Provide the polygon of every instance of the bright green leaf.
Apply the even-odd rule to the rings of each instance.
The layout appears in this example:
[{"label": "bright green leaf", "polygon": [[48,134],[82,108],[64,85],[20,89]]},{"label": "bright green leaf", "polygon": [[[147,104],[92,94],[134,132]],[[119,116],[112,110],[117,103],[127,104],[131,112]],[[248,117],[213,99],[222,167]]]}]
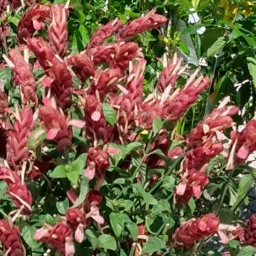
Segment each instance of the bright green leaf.
[{"label": "bright green leaf", "polygon": [[134,222],[130,221],[131,222],[126,223],[126,227],[129,231],[131,235],[133,240],[136,241],[138,237],[138,228],[136,224]]},{"label": "bright green leaf", "polygon": [[69,201],[67,197],[64,201],[56,202],[56,207],[59,213],[63,215],[65,215],[67,210],[68,210],[69,206]]},{"label": "bright green leaf", "polygon": [[92,247],[95,251],[96,247],[97,249],[98,239],[95,232],[94,232],[90,229],[86,229],[85,232],[86,236],[90,242],[92,246]]},{"label": "bright green leaf", "polygon": [[109,217],[110,219],[110,223],[113,229],[114,233],[116,237],[120,237],[124,228],[125,220],[125,214],[121,213],[118,213],[112,212]]},{"label": "bright green leaf", "polygon": [[133,186],[139,193],[143,198],[146,203],[150,205],[156,205],[158,203],[156,199],[151,194],[146,192],[142,186],[141,184],[137,183],[138,184],[133,184]]},{"label": "bright green leaf", "polygon": [[143,249],[143,253],[148,253],[150,254],[160,251],[165,248],[165,244],[164,244],[163,240],[157,237],[153,237],[144,245]]},{"label": "bright green leaf", "polygon": [[117,245],[116,241],[114,237],[107,234],[102,234],[98,239],[98,247],[102,248],[106,250],[111,250],[115,251],[117,249]]},{"label": "bright green leaf", "polygon": [[115,110],[107,103],[103,103],[103,112],[106,119],[108,123],[112,125],[113,126],[117,121],[117,114]]},{"label": "bright green leaf", "polygon": [[158,117],[154,119],[153,124],[153,132],[155,136],[162,128],[163,126],[163,124],[162,120]]},{"label": "bright green leaf", "polygon": [[36,231],[36,228],[34,227],[28,226],[24,226],[21,233],[22,237],[30,248],[35,249],[39,247],[39,244],[33,239],[35,238],[33,238]]},{"label": "bright green leaf", "polygon": [[59,165],[48,175],[52,178],[65,178],[67,177],[65,167],[65,165]]},{"label": "bright green leaf", "polygon": [[250,246],[246,246],[242,247],[241,248],[239,252],[236,256],[253,256],[255,251],[255,248],[254,247],[249,245]]},{"label": "bright green leaf", "polygon": [[196,205],[193,197],[191,197],[188,203],[188,205],[190,209],[192,216],[195,210],[196,206]]},{"label": "bright green leaf", "polygon": [[80,193],[78,199],[77,199],[72,207],[73,208],[75,208],[84,202],[85,199],[89,189],[89,180],[85,177],[83,177],[83,178],[80,185]]}]

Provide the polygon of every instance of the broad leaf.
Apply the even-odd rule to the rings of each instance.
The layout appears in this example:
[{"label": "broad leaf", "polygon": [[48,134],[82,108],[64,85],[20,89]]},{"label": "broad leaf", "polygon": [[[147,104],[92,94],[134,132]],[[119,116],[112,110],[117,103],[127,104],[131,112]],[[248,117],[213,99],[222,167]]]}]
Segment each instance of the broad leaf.
[{"label": "broad leaf", "polygon": [[106,250],[111,250],[115,251],[117,249],[117,245],[116,241],[114,237],[107,234],[105,234],[101,235],[98,239],[98,247],[102,248]]},{"label": "broad leaf", "polygon": [[109,217],[110,219],[110,223],[113,229],[114,233],[116,237],[120,237],[124,228],[125,220],[125,215],[127,214],[119,213],[112,212]]},{"label": "broad leaf", "polygon": [[207,51],[207,55],[208,57],[220,54],[226,43],[226,41],[225,37],[221,36],[223,37],[219,37],[212,45]]},{"label": "broad leaf", "polygon": [[165,248],[165,244],[164,244],[163,240],[157,237],[153,237],[144,245],[143,249],[143,253],[150,254],[160,251]]},{"label": "broad leaf", "polygon": [[105,118],[107,121],[107,122],[113,126],[117,121],[117,114],[113,108],[107,103],[103,103],[103,111]]}]

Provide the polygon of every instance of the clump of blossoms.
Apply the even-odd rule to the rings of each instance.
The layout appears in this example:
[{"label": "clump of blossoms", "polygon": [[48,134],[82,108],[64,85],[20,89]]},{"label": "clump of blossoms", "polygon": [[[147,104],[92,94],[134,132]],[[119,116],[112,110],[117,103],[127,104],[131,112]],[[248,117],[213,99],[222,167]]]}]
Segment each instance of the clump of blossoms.
[{"label": "clump of blossoms", "polygon": [[[0,210],[0,238],[3,255],[19,256],[24,255],[99,255],[108,251],[117,251],[123,255],[166,254],[173,255],[191,255],[201,248],[197,244],[218,233],[223,242],[227,240],[221,226],[220,207],[226,207],[226,189],[236,167],[245,163],[248,157],[255,149],[255,119],[249,121],[242,132],[230,131],[234,125],[234,117],[240,111],[236,106],[223,104],[204,117],[193,129],[182,135],[176,132],[177,127],[199,95],[209,88],[212,81],[198,70],[191,72],[176,53],[168,59],[162,58],[163,68],[152,92],[145,94],[143,89],[147,64],[143,50],[134,38],[146,31],[165,26],[167,18],[153,10],[138,18],[125,23],[118,19],[107,22],[96,30],[82,51],[72,52],[69,43],[68,18],[73,9],[67,4],[18,3],[2,1],[0,5],[0,16],[9,8],[23,8],[23,13],[17,25],[17,45],[3,55],[0,71],[12,73],[11,81],[1,81],[0,104],[1,161],[0,166],[1,205]],[[254,244],[254,216],[246,225],[245,235],[239,235],[244,245]],[[0,27],[0,46],[10,33],[8,24],[4,22]],[[222,167],[213,164],[217,157],[226,163]],[[218,184],[217,193],[212,192],[210,184]],[[224,134],[231,140],[227,147]],[[217,180],[222,174],[223,180]]]}]

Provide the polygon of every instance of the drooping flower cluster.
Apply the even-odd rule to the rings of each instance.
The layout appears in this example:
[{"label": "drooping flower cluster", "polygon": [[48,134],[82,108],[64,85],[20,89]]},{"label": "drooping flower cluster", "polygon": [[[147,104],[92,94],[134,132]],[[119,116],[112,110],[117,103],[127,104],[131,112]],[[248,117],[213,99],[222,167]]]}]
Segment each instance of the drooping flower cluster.
[{"label": "drooping flower cluster", "polygon": [[31,193],[28,189],[27,186],[17,173],[6,167],[0,167],[0,180],[4,180],[7,184],[8,186],[7,194],[9,194],[13,200],[13,201],[19,210],[20,209],[21,213],[30,213],[32,209],[32,197]]},{"label": "drooping flower cluster", "polygon": [[187,151],[181,165],[180,173],[181,177],[180,183],[176,186],[175,198],[177,202],[182,203],[187,203],[192,196],[199,198],[201,194],[202,189],[209,183],[209,179],[206,174],[207,164],[212,158],[219,154],[223,152],[224,148],[220,136],[221,132],[230,127],[231,127],[233,122],[232,117],[234,115],[238,112],[238,108],[234,106],[223,106],[225,107],[218,108],[214,110],[208,115],[204,119],[204,120],[197,125],[190,133],[187,138],[187,146],[192,148],[188,151]]},{"label": "drooping flower cluster", "polygon": [[195,220],[191,220],[183,224],[182,226],[175,230],[174,235],[173,233],[172,240],[173,246],[180,249],[192,247],[197,241],[205,237],[212,235],[217,232],[218,227],[220,222],[218,218],[213,214],[207,214],[202,216]]},{"label": "drooping flower cluster", "polygon": [[23,245],[21,240],[19,228],[16,226],[14,226],[8,222],[4,220],[0,220],[0,240],[2,244],[4,252],[4,255],[13,256],[25,256],[26,254],[25,249]]},{"label": "drooping flower cluster", "polygon": [[[34,236],[34,239],[44,243],[55,249],[59,252],[64,255],[72,255],[75,253],[74,240],[79,243],[83,242],[84,238],[84,230],[88,224],[89,225],[92,220],[96,221],[98,224],[103,225],[104,221],[103,217],[100,215],[99,208],[102,199],[102,195],[97,191],[91,190],[86,197],[86,202],[83,202],[81,205],[74,208],[70,208],[67,210],[66,215],[61,221],[52,226],[47,224],[45,224],[42,228],[37,230]],[[75,194],[73,190],[68,192],[69,199],[73,202],[77,199]]]}]

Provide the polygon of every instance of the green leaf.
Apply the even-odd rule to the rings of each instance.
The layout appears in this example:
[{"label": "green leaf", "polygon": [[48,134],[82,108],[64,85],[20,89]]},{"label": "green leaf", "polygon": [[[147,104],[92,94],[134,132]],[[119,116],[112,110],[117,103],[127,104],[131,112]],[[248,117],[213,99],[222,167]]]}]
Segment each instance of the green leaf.
[{"label": "green leaf", "polygon": [[85,177],[83,177],[80,185],[80,193],[78,199],[77,199],[72,207],[73,208],[75,208],[84,202],[85,199],[89,189],[89,180]]},{"label": "green leaf", "polygon": [[157,237],[155,237],[151,238],[144,246],[143,249],[143,253],[145,253],[149,254],[154,253],[160,251],[165,248],[165,244],[164,244],[163,240]]},{"label": "green leaf", "polygon": [[163,188],[169,191],[172,191],[175,186],[175,178],[172,176],[168,176],[164,178],[163,181],[162,188]]},{"label": "green leaf", "polygon": [[134,222],[130,221],[131,222],[126,223],[126,227],[129,231],[131,235],[133,240],[136,241],[138,237],[138,228],[136,224]]},{"label": "green leaf", "polygon": [[33,238],[36,231],[36,228],[32,226],[24,226],[22,230],[22,237],[30,248],[34,249],[38,248],[40,244],[36,242],[37,241],[33,239],[35,238]]},{"label": "green leaf", "polygon": [[226,41],[225,37],[221,36],[223,37],[219,37],[212,45],[207,51],[207,55],[208,57],[220,54],[226,43]]},{"label": "green leaf", "polygon": [[69,206],[69,201],[67,197],[64,201],[56,202],[56,207],[59,213],[63,215],[65,215],[67,210],[68,210]]},{"label": "green leaf", "polygon": [[195,199],[191,197],[188,203],[188,205],[190,209],[192,216],[195,210],[196,206],[196,205],[194,200]]},{"label": "green leaf", "polygon": [[11,82],[12,75],[11,77],[11,72],[10,68],[6,67],[2,68],[0,70],[0,85],[2,81],[3,83],[3,88],[7,88],[7,90],[10,86]]},{"label": "green leaf", "polygon": [[67,177],[65,167],[65,165],[59,165],[48,175],[52,178],[65,178]]},{"label": "green leaf", "polygon": [[157,204],[153,206],[152,210],[152,214],[153,214],[157,215],[162,213],[165,212],[169,212],[170,214],[171,210],[170,203],[169,204],[168,200],[164,199],[160,199]]},{"label": "green leaf", "polygon": [[120,237],[124,228],[125,220],[125,215],[127,214],[119,213],[112,212],[109,217],[110,217],[110,223],[112,227],[114,233],[116,237]]},{"label": "green leaf", "polygon": [[81,35],[81,42],[84,48],[86,46],[89,40],[89,39],[88,31],[85,26],[81,25],[79,27],[79,31]]},{"label": "green leaf", "polygon": [[241,178],[239,182],[238,195],[241,196],[245,196],[248,191],[253,183],[253,179],[251,175],[252,174],[247,174],[245,175]]},{"label": "green leaf", "polygon": [[103,112],[105,117],[107,121],[107,122],[113,126],[117,121],[117,115],[114,109],[107,103],[103,103]]},{"label": "green leaf", "polygon": [[222,208],[221,210],[220,208],[219,215],[219,216],[221,223],[230,224],[231,224],[231,223],[234,219],[235,216],[233,211],[229,208]]},{"label": "green leaf", "polygon": [[151,194],[146,192],[142,186],[141,184],[133,184],[133,186],[139,193],[143,198],[146,203],[150,205],[156,205],[158,202]]},{"label": "green leaf", "polygon": [[111,250],[115,251],[117,249],[117,245],[116,241],[114,237],[107,234],[102,234],[98,239],[98,247],[102,248],[106,250]]},{"label": "green leaf", "polygon": [[76,160],[71,163],[72,168],[73,166],[73,171],[78,172],[80,174],[82,174],[82,172],[84,169],[86,163],[87,155],[86,153],[82,154],[76,159]]},{"label": "green leaf", "polygon": [[41,142],[46,138],[46,134],[45,130],[44,130],[40,127],[39,127],[33,131],[29,137],[29,143],[28,145],[31,150],[36,148],[40,143]]},{"label": "green leaf", "polygon": [[128,154],[132,151],[133,151],[141,147],[143,145],[139,142],[132,142],[128,144],[123,151],[123,155],[122,158],[124,159],[127,155]]},{"label": "green leaf", "polygon": [[162,128],[163,126],[163,124],[162,120],[158,117],[154,119],[153,124],[153,132],[155,136]]},{"label": "green leaf", "polygon": [[90,229],[86,229],[85,232],[86,236],[90,242],[92,246],[92,247],[94,251],[97,247],[98,243],[98,239],[95,232],[94,232]]},{"label": "green leaf", "polygon": [[250,58],[248,56],[247,60],[248,62],[247,64],[250,75],[251,75],[254,87],[256,90],[256,59]]},{"label": "green leaf", "polygon": [[0,200],[3,199],[3,196],[6,195],[6,192],[8,188],[8,186],[6,182],[7,181],[0,181]]},{"label": "green leaf", "polygon": [[254,247],[249,245],[250,246],[245,246],[241,248],[239,252],[236,256],[253,256],[255,251],[255,248]]}]

